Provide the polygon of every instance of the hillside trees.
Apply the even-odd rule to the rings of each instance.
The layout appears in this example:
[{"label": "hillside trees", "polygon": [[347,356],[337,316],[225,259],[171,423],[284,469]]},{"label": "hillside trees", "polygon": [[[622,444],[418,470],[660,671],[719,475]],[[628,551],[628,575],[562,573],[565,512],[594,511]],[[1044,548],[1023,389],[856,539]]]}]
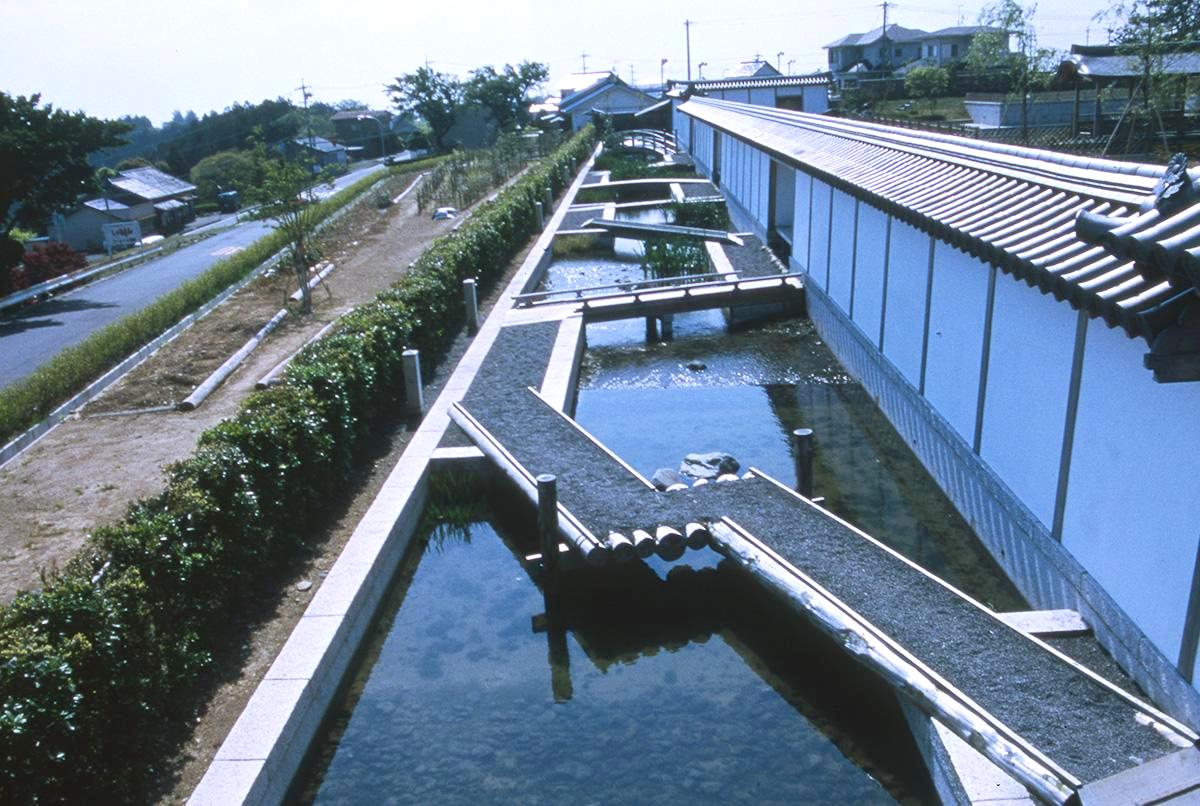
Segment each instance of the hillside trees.
[{"label": "hillside trees", "polygon": [[500,71],[491,66],[476,68],[466,83],[453,76],[422,67],[413,72],[399,76],[386,88],[399,112],[419,116],[429,128],[434,147],[440,151],[447,148],[447,136],[457,121],[481,109],[486,111],[500,132],[513,131],[528,121],[527,98],[530,91],[549,77],[546,64],[525,61],[516,66],[506,65]]},{"label": "hillside trees", "polygon": [[81,112],[67,112],[42,103],[39,94],[14,97],[0,91],[0,294],[8,290],[11,271],[21,262],[23,246],[9,235],[17,225],[40,228],[51,213],[73,203],[79,194],[90,189],[94,170],[88,163],[88,156],[96,151],[123,143],[122,134],[129,128],[123,124],[90,117]]},{"label": "hillside trees", "polygon": [[190,174],[191,182],[197,186],[197,194],[202,201],[210,202],[216,200],[218,192],[229,190],[237,190],[244,195],[261,183],[263,171],[261,163],[252,152],[230,150],[217,153],[204,158],[193,167]]}]

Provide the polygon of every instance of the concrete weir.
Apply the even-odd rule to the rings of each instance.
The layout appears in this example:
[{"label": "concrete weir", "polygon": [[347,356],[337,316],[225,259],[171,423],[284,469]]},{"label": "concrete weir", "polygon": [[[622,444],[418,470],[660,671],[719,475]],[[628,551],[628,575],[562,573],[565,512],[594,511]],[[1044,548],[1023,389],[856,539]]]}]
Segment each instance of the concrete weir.
[{"label": "concrete weir", "polygon": [[[758,471],[661,493],[626,462],[572,419],[586,322],[662,315],[664,302],[678,310],[786,300],[803,292],[793,276],[756,277],[728,255],[713,263],[721,278],[707,302],[677,287],[644,291],[614,289],[600,304],[583,297],[550,302],[533,293],[551,263],[551,243],[591,165],[585,164],[532,251],[478,334],[225,742],[189,803],[276,803],[283,798],[420,519],[431,470],[451,466],[499,469],[536,505],[548,475],[556,479],[551,522],[563,546],[553,555],[567,563],[635,563],[652,552],[672,561],[689,549],[709,547],[726,556],[903,694],[914,731],[942,797],[949,802],[974,802],[1001,792],[1061,804],[1153,790],[1159,800],[1191,788],[1200,768],[1197,734],[1034,637],[1041,630],[1079,630],[1080,622],[1069,614],[1012,616],[995,613],[817,504]],[[446,439],[452,422],[475,444]]]}]

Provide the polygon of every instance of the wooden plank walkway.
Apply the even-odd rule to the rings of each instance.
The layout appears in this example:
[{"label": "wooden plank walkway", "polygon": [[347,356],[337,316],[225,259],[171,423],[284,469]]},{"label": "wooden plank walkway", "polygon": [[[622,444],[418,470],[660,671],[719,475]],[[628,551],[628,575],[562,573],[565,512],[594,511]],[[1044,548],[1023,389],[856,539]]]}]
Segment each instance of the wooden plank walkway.
[{"label": "wooden plank walkway", "polygon": [[481,449],[535,502],[534,476],[547,472],[557,476],[563,540],[588,563],[627,561],[655,552],[671,560],[688,548],[711,547],[740,563],[759,581],[841,643],[844,648],[1044,800],[1062,803],[1082,792],[1106,791],[1097,783],[1117,780],[1124,791],[1147,777],[1131,773],[1150,761],[1175,775],[1175,783],[1155,778],[1156,793],[1185,790],[1200,770],[1196,734],[1033,637],[851,525],[756,470],[739,480],[662,493],[538,393],[560,326],[554,322],[505,327],[469,390],[451,414]]}]

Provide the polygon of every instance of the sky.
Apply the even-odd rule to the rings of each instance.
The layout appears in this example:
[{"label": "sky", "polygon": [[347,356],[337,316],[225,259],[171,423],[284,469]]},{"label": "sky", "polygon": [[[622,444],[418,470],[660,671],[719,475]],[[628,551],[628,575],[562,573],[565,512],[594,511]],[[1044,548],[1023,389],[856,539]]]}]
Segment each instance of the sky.
[{"label": "sky", "polygon": [[[322,102],[356,99],[378,109],[390,105],[383,85],[426,63],[438,71],[465,76],[472,68],[531,60],[549,64],[552,85],[573,71],[614,69],[624,80],[647,84],[687,75],[687,34],[690,30],[692,74],[713,78],[756,55],[796,74],[825,67],[824,45],[848,33],[866,31],[882,23],[883,8],[863,0],[826,1],[760,0],[750,3],[721,0],[609,0],[585,3],[562,0],[452,0],[445,2],[350,0],[192,0],[0,0],[0,16],[6,31],[0,51],[0,90],[16,96],[41,93],[43,102],[105,118],[143,114],[159,125],[177,110],[202,114],[234,104],[283,97],[300,103],[302,83]],[[1104,42],[1104,26],[1092,17],[1109,4],[1099,0],[1041,0],[1034,18],[1041,45],[1066,50],[1072,42]],[[927,30],[976,22],[981,3],[944,0],[889,3],[889,22]]]}]

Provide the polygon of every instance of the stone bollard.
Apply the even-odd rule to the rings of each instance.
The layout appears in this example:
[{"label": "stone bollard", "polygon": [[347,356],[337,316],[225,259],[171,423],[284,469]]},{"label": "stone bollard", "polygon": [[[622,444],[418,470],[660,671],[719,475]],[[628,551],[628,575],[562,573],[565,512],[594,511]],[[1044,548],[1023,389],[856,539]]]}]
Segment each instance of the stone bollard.
[{"label": "stone bollard", "polygon": [[545,226],[545,209],[543,203],[539,201],[540,202],[535,202],[535,215],[536,227],[538,231],[542,231]]},{"label": "stone bollard", "polygon": [[544,190],[544,209],[547,213],[553,210],[553,198],[552,189],[547,186]]},{"label": "stone bollard", "polygon": [[476,280],[473,278],[468,278],[463,280],[463,297],[465,312],[467,329],[469,334],[473,335],[478,331],[479,325],[479,316],[476,286]]},{"label": "stone bollard", "polygon": [[423,390],[419,360],[419,351],[411,348],[402,352],[402,363],[405,387],[406,411],[410,414],[423,414],[424,409]]},{"label": "stone bollard", "polygon": [[814,448],[813,443],[814,433],[812,429],[806,428],[799,428],[792,431],[793,448],[797,481],[797,491],[806,498],[812,498],[813,492],[813,472]]}]

